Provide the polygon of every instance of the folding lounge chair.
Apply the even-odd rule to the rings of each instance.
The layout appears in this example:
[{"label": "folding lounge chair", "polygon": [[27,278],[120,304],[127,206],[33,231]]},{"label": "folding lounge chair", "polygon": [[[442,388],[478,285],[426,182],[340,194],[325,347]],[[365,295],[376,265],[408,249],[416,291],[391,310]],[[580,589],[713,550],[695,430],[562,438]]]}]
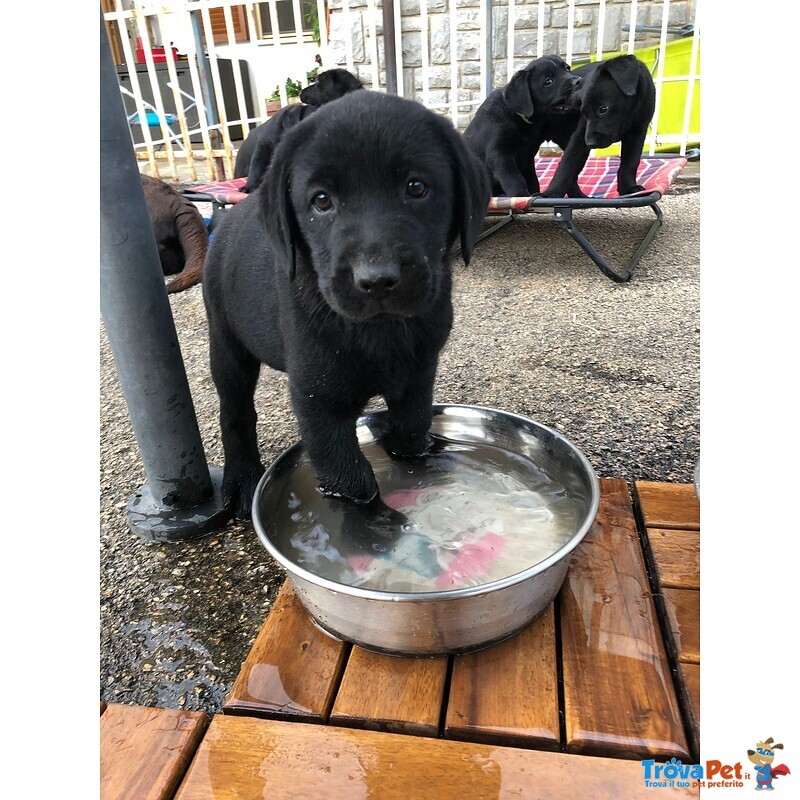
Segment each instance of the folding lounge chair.
[{"label": "folding lounge chair", "polygon": [[[644,187],[644,191],[624,196],[618,195],[616,181],[619,156],[590,158],[580,176],[579,185],[588,198],[492,197],[487,212],[490,217],[500,215],[505,217],[479,236],[479,241],[495,233],[520,215],[552,210],[552,219],[569,233],[607,277],[616,282],[629,282],[637,265],[663,223],[662,213],[657,203],[666,193],[687,162],[686,158],[667,156],[642,158],[637,173],[637,182]],[[651,208],[655,218],[623,271],[615,271],[596,250],[575,223],[572,211],[596,208]],[[217,208],[237,203],[248,195],[240,191],[246,182],[246,177],[187,189],[182,194],[197,202],[211,202]],[[537,157],[534,162],[542,191],[548,186],[560,161],[559,157]]]},{"label": "folding lounge chair", "polygon": [[[607,277],[616,282],[629,282],[637,265],[663,223],[662,213],[657,203],[666,193],[687,162],[685,157],[666,156],[641,158],[637,174],[637,183],[644,187],[644,191],[622,196],[618,195],[616,177],[619,161],[619,156],[589,158],[579,177],[579,186],[588,198],[492,197],[488,211],[489,216],[504,215],[503,219],[481,234],[478,241],[492,235],[519,215],[551,210],[553,220],[568,232]],[[650,207],[655,217],[634,254],[622,271],[616,271],[596,250],[575,223],[572,211],[596,208],[637,208]],[[536,157],[535,166],[542,192],[549,186],[561,157]]]}]

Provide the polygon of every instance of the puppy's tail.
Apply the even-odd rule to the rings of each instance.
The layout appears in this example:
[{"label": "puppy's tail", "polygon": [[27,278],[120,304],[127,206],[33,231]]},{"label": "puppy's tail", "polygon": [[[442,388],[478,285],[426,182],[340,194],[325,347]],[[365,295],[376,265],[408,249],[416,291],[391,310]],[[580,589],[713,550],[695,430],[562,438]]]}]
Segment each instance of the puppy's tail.
[{"label": "puppy's tail", "polygon": [[202,217],[190,201],[186,201],[186,205],[177,216],[176,223],[180,242],[184,252],[185,260],[184,268],[167,286],[167,293],[171,294],[185,290],[201,282],[204,262],[209,242],[209,232]]},{"label": "puppy's tail", "polygon": [[171,294],[183,291],[201,282],[202,280],[202,273],[203,261],[189,265],[171,281],[167,285],[166,289],[168,294]]}]

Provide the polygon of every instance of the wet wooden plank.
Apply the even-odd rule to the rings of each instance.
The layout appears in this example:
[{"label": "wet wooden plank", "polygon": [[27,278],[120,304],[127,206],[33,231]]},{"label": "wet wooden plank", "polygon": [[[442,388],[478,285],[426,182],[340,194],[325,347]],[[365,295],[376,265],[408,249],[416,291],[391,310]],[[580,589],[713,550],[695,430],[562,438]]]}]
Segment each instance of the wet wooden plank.
[{"label": "wet wooden plank", "polygon": [[559,598],[565,711],[566,747],[569,752],[632,758],[687,758],[688,752],[679,706],[643,559],[627,485],[618,479],[601,479],[601,505],[596,523],[586,538],[572,554],[570,568]]},{"label": "wet wooden plank", "polygon": [[149,708],[112,703],[108,705],[100,720],[100,796],[105,800],[165,800],[172,798],[209,723],[205,713],[158,708]]},{"label": "wet wooden plank", "polygon": [[687,732],[692,751],[692,756],[696,761],[699,757],[700,741],[700,664],[678,663],[678,684],[684,703]]},{"label": "wet wooden plank", "polygon": [[330,717],[331,724],[418,735],[438,736],[448,663],[447,657],[427,658],[404,658],[371,652],[354,645]]},{"label": "wet wooden plank", "polygon": [[700,504],[693,484],[683,484],[637,481],[635,485],[646,527],[673,528],[700,530]]},{"label": "wet wooden plank", "polygon": [[327,719],[349,650],[349,645],[325,633],[313,623],[296,594],[288,579],[280,592],[240,671],[223,708],[225,714],[243,714],[317,722],[323,722]]},{"label": "wet wooden plank", "polygon": [[515,636],[490,648],[454,658],[445,725],[445,737],[494,744],[511,745],[544,749],[560,748],[558,704],[558,686],[554,610],[551,604],[543,614]]},{"label": "wet wooden plank", "polygon": [[686,689],[686,695],[689,702],[689,708],[691,712],[692,718],[691,722],[695,725],[699,733],[700,717],[700,664],[695,664],[683,663],[679,665],[680,678]]},{"label": "wet wooden plank", "polygon": [[685,589],[673,589],[667,588],[662,591],[668,624],[673,641],[677,660],[687,663],[700,664],[700,591]]},{"label": "wet wooden plank", "polygon": [[[414,800],[434,797],[438,800],[464,800],[468,798],[536,798],[540,800],[562,800],[567,797],[608,800],[643,796],[642,769],[640,762],[579,756],[560,753],[400,735],[362,730],[218,715],[213,721],[177,795],[177,800],[263,800],[318,800],[322,798],[379,798],[383,800]],[[697,789],[658,788],[658,798],[698,797]]]},{"label": "wet wooden plank", "polygon": [[677,588],[700,589],[700,531],[654,528],[647,528],[647,535],[653,557],[658,585],[663,588]]}]

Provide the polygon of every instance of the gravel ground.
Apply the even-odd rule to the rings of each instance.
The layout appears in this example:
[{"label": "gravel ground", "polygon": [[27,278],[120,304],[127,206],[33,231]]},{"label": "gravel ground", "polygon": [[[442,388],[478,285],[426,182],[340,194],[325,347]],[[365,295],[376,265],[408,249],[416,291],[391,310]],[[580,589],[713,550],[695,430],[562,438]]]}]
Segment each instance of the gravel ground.
[{"label": "gravel ground", "polygon": [[[459,258],[454,263],[455,327],[440,361],[435,400],[491,406],[527,416],[561,431],[585,453],[600,477],[690,482],[699,452],[699,180],[692,164],[661,203],[666,222],[628,285],[608,281],[574,242],[545,217],[522,218],[479,245],[468,269]],[[127,530],[123,507],[145,477],[104,330],[101,334],[101,700],[218,712],[284,578],[248,525],[232,523],[215,535],[184,546],[146,543]],[[209,373],[207,329],[200,285],[170,299],[209,464],[222,465],[217,396]],[[299,438],[290,407],[285,376],[265,368],[258,389],[260,447],[266,464]],[[632,249],[628,234],[642,234],[651,212],[614,210],[577,213],[575,219],[598,250],[620,262]]]}]

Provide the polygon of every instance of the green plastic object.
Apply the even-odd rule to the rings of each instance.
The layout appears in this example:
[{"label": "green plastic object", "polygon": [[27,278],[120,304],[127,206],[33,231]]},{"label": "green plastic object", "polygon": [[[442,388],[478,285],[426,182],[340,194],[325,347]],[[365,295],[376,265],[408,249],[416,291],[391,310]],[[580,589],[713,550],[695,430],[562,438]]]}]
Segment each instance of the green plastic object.
[{"label": "green plastic object", "polygon": [[[663,82],[658,119],[656,152],[677,152],[681,148],[679,143],[657,143],[662,136],[679,136],[683,134],[685,107],[691,69],[692,36],[667,41],[665,48],[664,79],[678,77],[684,80],[668,81]],[[700,145],[700,48],[698,43],[697,63],[695,71],[696,76],[689,124],[687,148]],[[635,50],[633,54],[647,66],[655,80],[658,76],[658,62],[661,49],[659,45]],[[616,144],[611,147],[596,151],[597,156],[619,155],[620,145]],[[626,54],[626,51],[614,53],[603,53],[603,61]],[[648,142],[645,146],[644,154],[648,155],[650,146]],[[592,57],[590,61],[595,61],[597,57]]]}]

